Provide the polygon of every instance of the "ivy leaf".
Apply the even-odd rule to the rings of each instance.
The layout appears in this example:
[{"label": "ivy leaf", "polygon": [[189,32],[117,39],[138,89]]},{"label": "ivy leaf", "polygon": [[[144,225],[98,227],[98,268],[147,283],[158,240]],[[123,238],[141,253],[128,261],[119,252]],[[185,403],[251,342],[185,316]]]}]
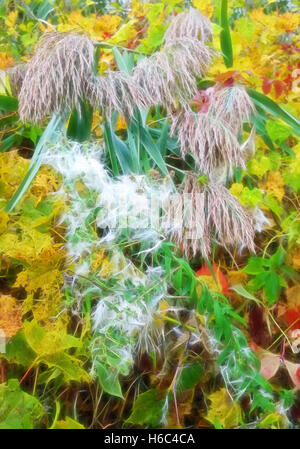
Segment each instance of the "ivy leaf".
[{"label": "ivy leaf", "polygon": [[36,356],[32,349],[29,346],[26,341],[23,331],[19,331],[6,345],[6,352],[2,355],[11,363],[15,363],[21,365],[25,367],[31,365]]},{"label": "ivy leaf", "polygon": [[38,423],[44,414],[44,411],[42,406],[36,398],[21,390],[19,383],[17,379],[9,379],[7,384],[0,384],[0,429],[33,429]]},{"label": "ivy leaf", "polygon": [[83,362],[77,358],[63,352],[58,352],[60,353],[46,355],[40,358],[40,362],[44,363],[49,367],[54,367],[58,369],[62,373],[64,377],[64,382],[68,382],[73,381],[82,382],[80,381],[89,382],[90,380],[89,375],[81,366]]},{"label": "ivy leaf", "polygon": [[166,392],[160,391],[153,389],[151,389],[139,395],[138,396],[133,406],[132,412],[130,416],[127,420],[128,423],[137,424],[141,426],[145,426],[155,428],[159,426],[163,418],[164,411],[164,407],[166,396]]},{"label": "ivy leaf", "polygon": [[205,419],[212,423],[215,427],[221,425],[224,429],[236,427],[239,423],[241,418],[241,409],[238,403],[233,401],[228,394],[224,387],[208,396],[208,398],[211,403],[210,407]]},{"label": "ivy leaf", "polygon": [[98,379],[99,382],[104,391],[114,396],[115,396],[119,397],[123,399],[123,396],[120,383],[118,377],[119,372],[117,370],[113,370],[111,367],[107,368],[104,364],[98,363],[97,363],[96,367],[96,371]]},{"label": "ivy leaf", "polygon": [[81,346],[81,341],[77,338],[62,332],[54,331],[46,331],[43,327],[39,326],[35,320],[30,321],[32,322],[24,322],[24,334],[27,342],[32,349],[41,357],[45,355],[53,354],[72,348]]}]

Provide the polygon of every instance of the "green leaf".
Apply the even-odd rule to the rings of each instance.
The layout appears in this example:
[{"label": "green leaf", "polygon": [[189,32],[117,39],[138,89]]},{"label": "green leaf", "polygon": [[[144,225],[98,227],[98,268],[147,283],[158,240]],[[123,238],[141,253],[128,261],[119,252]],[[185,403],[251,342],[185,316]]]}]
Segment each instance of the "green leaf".
[{"label": "green leaf", "polygon": [[98,362],[96,365],[96,371],[98,380],[103,390],[111,395],[119,397],[123,399],[123,396],[120,383],[118,377],[118,371],[111,368],[106,367],[105,365]]},{"label": "green leaf", "polygon": [[54,367],[58,369],[62,374],[64,378],[64,382],[68,383],[71,381],[82,382],[80,381],[89,382],[90,379],[88,374],[81,366],[83,362],[77,358],[63,352],[58,352],[51,354],[46,354],[39,358],[40,362],[45,364],[49,367]]},{"label": "green leaf", "polygon": [[18,99],[12,96],[0,95],[0,110],[5,111],[12,112],[16,112],[18,109]]},{"label": "green leaf", "polygon": [[293,116],[283,109],[270,98],[265,95],[250,88],[246,88],[248,93],[256,105],[262,108],[275,117],[279,118],[292,127],[294,133],[298,136],[300,136],[300,122]]},{"label": "green leaf", "polygon": [[155,163],[162,173],[162,174],[167,175],[168,171],[164,160],[161,153],[158,145],[152,138],[149,132],[142,122],[142,117],[140,112],[137,113],[137,121],[134,117],[130,124],[131,130],[133,134],[139,134],[141,144],[146,151],[150,157]]},{"label": "green leaf", "polygon": [[66,416],[65,420],[58,420],[53,428],[56,429],[85,429],[85,427],[77,421],[68,416]]},{"label": "green leaf", "polygon": [[89,139],[91,130],[93,115],[93,109],[89,102],[85,101],[81,101],[80,108],[80,112],[75,108],[72,112],[70,118],[67,131],[67,137],[78,142],[82,142]]},{"label": "green leaf", "polygon": [[247,264],[243,269],[244,272],[251,275],[256,275],[261,273],[264,272],[264,268],[265,266],[269,266],[269,261],[266,259],[259,257],[253,256],[248,259],[248,263]]},{"label": "green leaf", "polygon": [[286,254],[286,253],[282,247],[280,246],[279,246],[276,252],[271,256],[270,261],[270,265],[271,269],[281,268],[285,260]]},{"label": "green leaf", "polygon": [[246,298],[254,301],[257,303],[261,302],[254,296],[244,288],[242,284],[236,284],[238,285],[231,286],[230,289],[234,291],[240,295]]},{"label": "green leaf", "polygon": [[124,72],[128,74],[128,75],[132,75],[133,68],[134,62],[133,58],[133,54],[129,54],[128,52],[124,51],[123,54],[115,47],[113,47],[112,51],[119,70]]},{"label": "green leaf", "polygon": [[222,28],[220,35],[220,40],[221,48],[223,55],[224,62],[227,68],[232,67],[233,63],[233,52],[231,39],[230,30],[228,19],[228,4],[227,0],[221,0],[221,1],[220,24]]},{"label": "green leaf", "polygon": [[21,137],[19,134],[15,133],[1,140],[0,145],[0,153],[8,151],[11,148],[15,145],[17,146],[21,141]]},{"label": "green leaf", "polygon": [[72,348],[79,348],[82,344],[80,339],[68,334],[62,332],[54,331],[47,331],[42,327],[34,320],[30,321],[24,321],[24,334],[27,342],[36,354],[40,357],[53,354]]},{"label": "green leaf", "polygon": [[43,154],[47,151],[49,143],[55,143],[58,139],[59,134],[58,133],[64,126],[64,120],[59,116],[53,116],[40,139],[35,150],[32,158],[27,172],[20,185],[16,191],[8,202],[5,207],[5,211],[9,213],[13,210],[24,195],[28,189],[32,182],[42,163],[43,159]]},{"label": "green leaf", "polygon": [[17,379],[9,379],[7,384],[0,384],[0,429],[34,429],[44,414],[44,411],[42,406],[37,399],[21,390],[19,383]]},{"label": "green leaf", "polygon": [[35,359],[36,355],[30,347],[26,341],[23,330],[14,335],[6,345],[6,351],[3,357],[11,363],[19,364],[25,367],[30,366]]},{"label": "green leaf", "polygon": [[265,285],[266,281],[267,276],[268,278],[269,273],[267,270],[256,275],[255,278],[251,279],[247,284],[250,289],[255,292],[262,288]]},{"label": "green leaf", "polygon": [[281,143],[285,140],[290,136],[292,132],[292,128],[291,127],[284,124],[277,120],[268,120],[266,123],[266,129],[271,139],[277,142]]},{"label": "green leaf", "polygon": [[111,122],[109,126],[110,128],[110,134],[113,151],[114,151],[117,158],[121,167],[123,174],[129,174],[134,172],[134,164],[132,158],[132,154],[126,143],[117,136],[113,130],[112,127]]},{"label": "green leaf", "polygon": [[281,289],[281,284],[279,275],[273,271],[270,271],[265,278],[265,286],[264,288],[266,296],[268,303],[269,306],[273,305],[277,300],[279,296]]},{"label": "green leaf", "polygon": [[284,211],[283,207],[281,206],[280,205],[273,195],[269,194],[265,196],[263,201],[264,205],[268,207],[278,218],[280,218]]},{"label": "green leaf", "polygon": [[176,390],[180,392],[187,389],[191,389],[195,387],[200,381],[202,376],[203,370],[203,366],[199,363],[194,363],[192,364],[183,366],[180,371],[180,372],[176,386]]},{"label": "green leaf", "polygon": [[267,116],[262,108],[260,107],[256,104],[257,114],[252,114],[251,117],[251,123],[254,125],[257,132],[261,137],[266,145],[273,151],[275,148],[272,140],[268,134],[266,129],[265,127],[265,123]]},{"label": "green leaf", "polygon": [[118,162],[118,161],[113,143],[112,139],[111,130],[111,125],[107,123],[105,123],[103,127],[103,131],[106,149],[107,149],[111,164],[113,174],[115,175],[119,175],[120,173]]},{"label": "green leaf", "polygon": [[139,394],[135,402],[134,402],[131,414],[126,422],[143,426],[155,428],[159,426],[163,418],[165,400],[166,398],[166,392],[160,391],[154,389],[150,389],[143,393]]}]

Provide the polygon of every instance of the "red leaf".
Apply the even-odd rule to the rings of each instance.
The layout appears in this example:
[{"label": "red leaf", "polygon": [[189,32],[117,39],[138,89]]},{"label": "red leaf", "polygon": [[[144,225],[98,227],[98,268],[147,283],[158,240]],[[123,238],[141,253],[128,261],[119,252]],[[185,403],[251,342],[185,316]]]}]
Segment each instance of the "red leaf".
[{"label": "red leaf", "polygon": [[273,83],[275,90],[276,98],[277,98],[281,95],[285,88],[285,86],[283,82],[278,80],[275,80]]},{"label": "red leaf", "polygon": [[295,308],[291,309],[287,310],[287,311],[284,315],[285,320],[287,323],[289,327],[293,324],[294,325],[290,328],[291,330],[300,329],[300,305],[296,310]]},{"label": "red leaf", "polygon": [[267,78],[265,78],[263,82],[262,87],[263,92],[265,95],[269,94],[271,89],[272,83],[272,81]]}]

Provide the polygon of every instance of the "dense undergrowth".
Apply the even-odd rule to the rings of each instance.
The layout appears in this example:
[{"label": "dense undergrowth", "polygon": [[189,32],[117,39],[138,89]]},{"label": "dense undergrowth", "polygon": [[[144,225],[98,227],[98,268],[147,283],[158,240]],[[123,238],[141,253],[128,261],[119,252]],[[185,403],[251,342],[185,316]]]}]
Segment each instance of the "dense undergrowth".
[{"label": "dense undergrowth", "polygon": [[[1,1],[0,6],[0,355],[0,428],[278,428],[299,427],[300,417],[300,238],[299,198],[300,184],[300,113],[299,12],[291,1],[232,1],[195,0],[187,3],[176,0],[141,3],[135,0],[126,6],[104,2],[25,0],[21,2]],[[191,195],[192,215],[188,217],[189,229],[169,219],[185,194]],[[152,204],[160,204],[159,215],[149,224],[148,210]],[[198,224],[201,228],[201,237],[194,239]],[[193,6],[192,14],[180,15]],[[138,223],[127,222],[133,214]],[[47,37],[35,50],[45,32]]]}]

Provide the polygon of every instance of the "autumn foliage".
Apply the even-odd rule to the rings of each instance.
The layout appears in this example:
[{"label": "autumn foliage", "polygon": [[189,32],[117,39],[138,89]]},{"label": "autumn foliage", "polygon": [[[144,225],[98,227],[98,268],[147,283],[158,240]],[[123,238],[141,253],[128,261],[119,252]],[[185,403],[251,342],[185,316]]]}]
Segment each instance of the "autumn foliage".
[{"label": "autumn foliage", "polygon": [[[61,1],[52,2],[24,0],[24,7],[8,0],[0,11],[0,428],[102,428],[299,428],[300,348],[300,102],[300,14],[289,1],[232,2],[192,0],[193,14],[179,0],[146,2],[134,0],[126,4],[72,0],[67,10]],[[192,237],[200,223],[202,234],[197,242],[186,237],[187,229],[166,224],[152,231],[134,232],[130,227],[116,230],[112,222],[125,217],[125,206],[143,216],[143,206],[150,198],[162,201],[163,215],[169,217],[186,193],[191,195],[195,216],[189,221]],[[179,194],[171,205],[167,201],[175,191]]]}]

